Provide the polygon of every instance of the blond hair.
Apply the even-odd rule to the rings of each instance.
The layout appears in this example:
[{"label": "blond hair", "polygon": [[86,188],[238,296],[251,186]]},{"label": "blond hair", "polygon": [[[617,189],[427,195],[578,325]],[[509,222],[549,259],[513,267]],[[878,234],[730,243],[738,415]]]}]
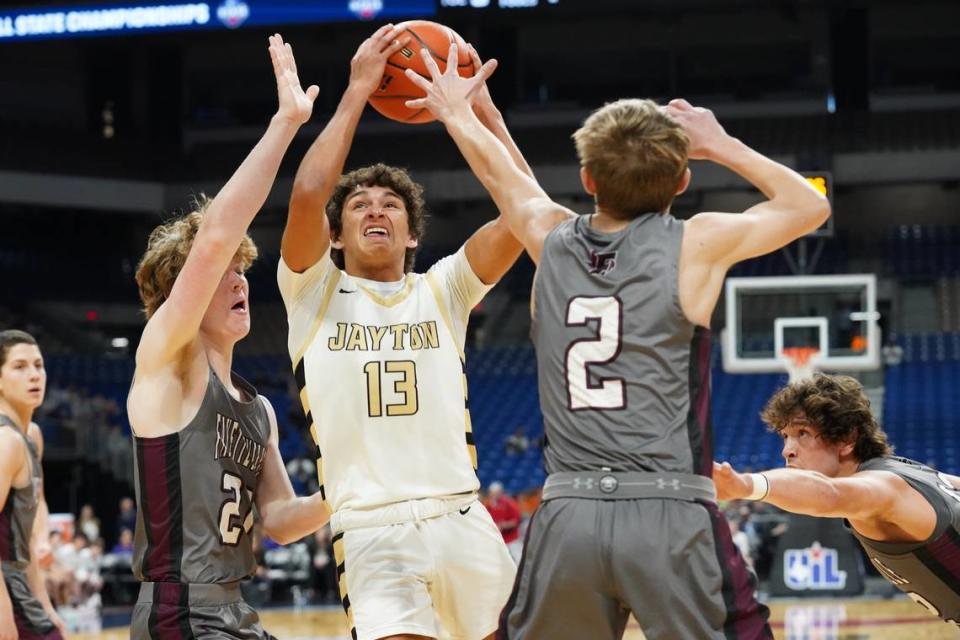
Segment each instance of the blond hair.
[{"label": "blond hair", "polygon": [[[182,269],[211,200],[202,194],[195,200],[192,212],[156,227],[150,234],[145,252],[137,268],[136,278],[146,317],[150,318],[168,297],[175,281]],[[239,259],[244,272],[250,267],[258,256],[258,250],[249,235],[244,235],[234,259]]]},{"label": "blond hair", "polygon": [[585,167],[595,182],[597,205],[621,217],[632,218],[644,213],[666,211],[671,205],[688,163],[689,140],[680,125],[665,115],[653,101],[637,99],[624,99],[608,104],[592,113],[573,135],[581,166]]}]

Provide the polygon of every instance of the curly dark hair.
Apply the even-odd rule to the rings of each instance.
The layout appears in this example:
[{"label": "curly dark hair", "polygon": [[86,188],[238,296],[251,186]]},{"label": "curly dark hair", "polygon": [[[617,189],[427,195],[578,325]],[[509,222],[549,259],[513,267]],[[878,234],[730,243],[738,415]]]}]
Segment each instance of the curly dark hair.
[{"label": "curly dark hair", "polygon": [[[326,213],[330,225],[331,239],[338,239],[342,231],[342,216],[344,203],[352,192],[359,186],[388,188],[398,194],[403,201],[406,209],[411,237],[419,241],[424,237],[427,218],[422,186],[413,181],[405,169],[389,166],[382,163],[353,170],[341,177],[326,206]],[[406,250],[404,272],[412,271],[417,248]],[[338,269],[345,269],[342,250],[331,248],[331,257]]]},{"label": "curly dark hair", "polygon": [[817,374],[810,378],[791,383],[778,391],[767,403],[760,416],[771,432],[779,433],[793,420],[803,417],[816,428],[823,439],[832,444],[854,440],[854,455],[859,462],[893,453],[893,447],[888,443],[886,435],[878,425],[870,409],[870,403],[860,382],[850,376]]}]

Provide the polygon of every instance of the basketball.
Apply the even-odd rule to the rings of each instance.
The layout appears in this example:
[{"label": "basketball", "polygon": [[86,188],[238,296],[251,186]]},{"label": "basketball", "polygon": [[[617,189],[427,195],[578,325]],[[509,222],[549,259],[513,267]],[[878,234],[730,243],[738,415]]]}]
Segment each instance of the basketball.
[{"label": "basketball", "polygon": [[405,105],[405,101],[424,97],[425,93],[405,76],[404,72],[408,67],[429,80],[430,76],[419,51],[425,47],[435,59],[441,72],[445,71],[450,42],[455,41],[458,47],[457,67],[461,76],[470,77],[476,72],[465,42],[455,31],[443,25],[425,20],[414,20],[398,24],[412,39],[403,48],[388,58],[383,77],[378,88],[369,99],[371,106],[386,117],[403,123],[418,124],[434,121],[435,117],[426,108],[412,109]]}]

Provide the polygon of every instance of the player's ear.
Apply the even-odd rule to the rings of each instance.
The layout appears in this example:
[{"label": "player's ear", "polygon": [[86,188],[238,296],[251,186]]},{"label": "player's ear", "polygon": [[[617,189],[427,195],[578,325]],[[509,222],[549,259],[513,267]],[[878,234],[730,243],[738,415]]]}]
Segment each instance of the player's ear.
[{"label": "player's ear", "polygon": [[406,248],[409,249],[413,249],[418,247],[418,239],[411,236],[407,241],[406,244]]},{"label": "player's ear", "polygon": [[596,196],[596,182],[586,167],[582,166],[580,169],[580,177],[584,189],[590,196]]},{"label": "player's ear", "polygon": [[688,166],[684,172],[680,180],[676,191],[674,196],[678,196],[686,191],[689,186],[691,179],[691,172]]},{"label": "player's ear", "polygon": [[334,234],[331,229],[330,240],[330,244],[331,248],[343,251],[344,244],[340,237],[340,236]]}]

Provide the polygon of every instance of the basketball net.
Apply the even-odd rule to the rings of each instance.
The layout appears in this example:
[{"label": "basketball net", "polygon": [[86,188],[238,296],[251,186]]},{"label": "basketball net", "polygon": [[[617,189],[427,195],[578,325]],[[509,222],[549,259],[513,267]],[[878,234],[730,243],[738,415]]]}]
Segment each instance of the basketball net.
[{"label": "basketball net", "polygon": [[789,382],[792,383],[801,380],[811,378],[815,372],[813,360],[819,350],[813,347],[791,347],[783,349],[783,355],[785,359],[785,363],[789,376]]}]

